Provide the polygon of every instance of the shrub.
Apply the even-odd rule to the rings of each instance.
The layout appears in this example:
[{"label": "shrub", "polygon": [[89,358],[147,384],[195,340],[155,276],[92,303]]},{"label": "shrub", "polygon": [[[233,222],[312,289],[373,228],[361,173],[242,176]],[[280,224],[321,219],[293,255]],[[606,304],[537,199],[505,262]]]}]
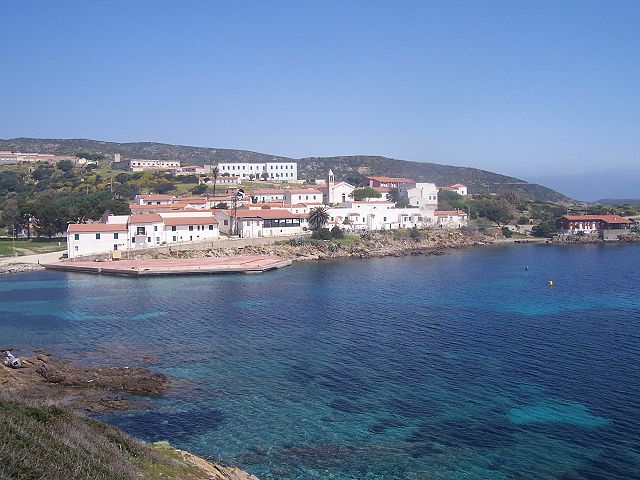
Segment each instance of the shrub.
[{"label": "shrub", "polygon": [[333,238],[338,239],[340,239],[344,238],[344,233],[342,229],[337,225],[335,225],[331,230],[331,234]]},{"label": "shrub", "polygon": [[361,232],[360,237],[363,240],[371,240],[373,236],[371,231],[367,230]]},{"label": "shrub", "polygon": [[409,234],[410,238],[416,242],[417,242],[421,239],[422,235],[422,233],[418,230],[417,226],[413,226],[415,227],[411,228]]},{"label": "shrub", "polygon": [[327,228],[320,228],[322,229],[314,230],[312,234],[312,239],[321,240],[328,240],[332,239],[332,235],[331,231]]},{"label": "shrub", "polygon": [[512,231],[507,227],[505,226],[501,228],[502,235],[506,238],[511,238],[512,236]]},{"label": "shrub", "polygon": [[529,221],[527,217],[523,216],[520,216],[517,222],[518,225],[524,225],[528,224]]}]

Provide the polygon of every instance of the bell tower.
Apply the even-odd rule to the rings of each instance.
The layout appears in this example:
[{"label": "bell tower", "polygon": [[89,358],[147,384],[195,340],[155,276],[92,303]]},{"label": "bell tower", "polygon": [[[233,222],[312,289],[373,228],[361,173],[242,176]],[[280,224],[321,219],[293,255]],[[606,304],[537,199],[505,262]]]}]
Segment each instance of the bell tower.
[{"label": "bell tower", "polygon": [[328,190],[328,194],[327,199],[329,204],[331,204],[335,203],[334,194],[335,177],[333,172],[331,168],[328,173],[328,180],[327,184]]}]

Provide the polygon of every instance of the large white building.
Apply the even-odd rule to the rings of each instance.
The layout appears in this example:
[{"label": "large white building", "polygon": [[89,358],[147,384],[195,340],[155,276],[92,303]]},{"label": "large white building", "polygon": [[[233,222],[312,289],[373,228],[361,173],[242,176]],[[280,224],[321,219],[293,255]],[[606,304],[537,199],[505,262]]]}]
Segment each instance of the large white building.
[{"label": "large white building", "polygon": [[414,183],[415,186],[403,184],[398,187],[400,197],[408,201],[410,205],[417,207],[423,210],[436,210],[438,203],[438,187],[433,183]]},{"label": "large white building", "polygon": [[215,216],[219,223],[221,232],[231,235],[237,234],[242,238],[275,237],[280,236],[301,235],[308,224],[306,214],[296,214],[292,213],[286,209],[281,209],[246,209],[242,210],[238,209],[235,213],[231,210],[222,210],[217,212]]},{"label": "large white building", "polygon": [[131,171],[138,172],[148,170],[175,171],[180,170],[180,161],[176,160],[161,160],[139,159],[131,159],[128,164]]},{"label": "large white building", "polygon": [[109,253],[109,252],[153,247],[184,242],[196,242],[220,238],[218,224],[211,211],[191,212],[169,212],[115,216],[108,216],[106,223],[80,224],[70,224],[67,229],[67,252],[68,258],[74,258],[79,256]]},{"label": "large white building", "polygon": [[297,171],[297,162],[268,162],[260,163],[238,162],[219,162],[218,167],[220,175],[227,173],[232,176],[237,176],[244,180],[253,179],[260,180],[266,178],[273,181],[289,182],[298,180]]}]

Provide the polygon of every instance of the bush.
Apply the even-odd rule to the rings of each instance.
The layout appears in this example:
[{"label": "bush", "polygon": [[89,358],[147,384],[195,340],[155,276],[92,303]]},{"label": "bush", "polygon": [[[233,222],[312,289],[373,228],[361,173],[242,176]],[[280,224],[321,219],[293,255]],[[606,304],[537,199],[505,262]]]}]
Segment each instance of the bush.
[{"label": "bush", "polygon": [[518,225],[527,225],[529,221],[527,217],[523,216],[520,216],[517,222]]},{"label": "bush", "polygon": [[506,238],[511,238],[512,236],[512,232],[507,226],[501,228],[502,235]]},{"label": "bush", "polygon": [[361,232],[360,237],[363,240],[371,240],[373,236],[371,231],[367,230]]},{"label": "bush", "polygon": [[192,193],[198,195],[202,194],[206,192],[207,188],[206,184],[199,184],[192,189]]},{"label": "bush", "polygon": [[338,239],[340,239],[344,238],[344,233],[342,229],[337,225],[335,225],[331,230],[331,234],[333,238]]},{"label": "bush", "polygon": [[533,227],[532,230],[532,235],[538,237],[551,237],[556,230],[554,221],[545,221],[540,224]]},{"label": "bush", "polygon": [[422,234],[415,225],[412,229],[411,227],[409,234],[410,238],[416,242],[417,242],[421,239],[422,235]]},{"label": "bush", "polygon": [[312,239],[321,240],[328,240],[332,239],[332,235],[331,231],[327,228],[320,228],[322,229],[314,230],[311,237]]}]

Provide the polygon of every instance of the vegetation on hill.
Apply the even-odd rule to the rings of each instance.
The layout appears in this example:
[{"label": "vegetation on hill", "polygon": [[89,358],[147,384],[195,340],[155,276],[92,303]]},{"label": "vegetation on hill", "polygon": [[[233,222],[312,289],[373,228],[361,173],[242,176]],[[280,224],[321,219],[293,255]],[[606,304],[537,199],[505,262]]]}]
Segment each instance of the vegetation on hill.
[{"label": "vegetation on hill", "polygon": [[[548,188],[511,177],[473,168],[451,166],[429,163],[399,160],[378,156],[341,156],[337,157],[313,157],[298,159],[299,166],[298,170],[300,179],[324,178],[331,167],[338,177],[355,184],[368,175],[382,175],[413,178],[418,181],[431,182],[441,185],[448,185],[458,182],[468,185],[470,193],[501,193],[509,191],[517,191],[532,200],[558,202],[569,202],[569,198]],[[125,158],[178,159],[186,164],[207,164],[228,161],[262,162],[269,161],[293,161],[291,158],[240,150],[173,145],[148,142],[120,143],[81,139],[41,139],[19,138],[8,140],[0,140],[0,150],[15,150],[29,152],[64,154],[73,154],[84,152],[112,157],[118,152]]]},{"label": "vegetation on hill", "polygon": [[204,479],[227,480],[250,480],[250,476],[238,470],[201,462],[191,462],[189,457],[164,445],[155,448],[131,437],[117,429],[101,422],[79,416],[70,410],[58,407],[20,399],[5,392],[0,392],[0,424],[2,431],[0,438],[0,478],[52,480],[65,479],[121,480],[156,479],[195,480]]}]

